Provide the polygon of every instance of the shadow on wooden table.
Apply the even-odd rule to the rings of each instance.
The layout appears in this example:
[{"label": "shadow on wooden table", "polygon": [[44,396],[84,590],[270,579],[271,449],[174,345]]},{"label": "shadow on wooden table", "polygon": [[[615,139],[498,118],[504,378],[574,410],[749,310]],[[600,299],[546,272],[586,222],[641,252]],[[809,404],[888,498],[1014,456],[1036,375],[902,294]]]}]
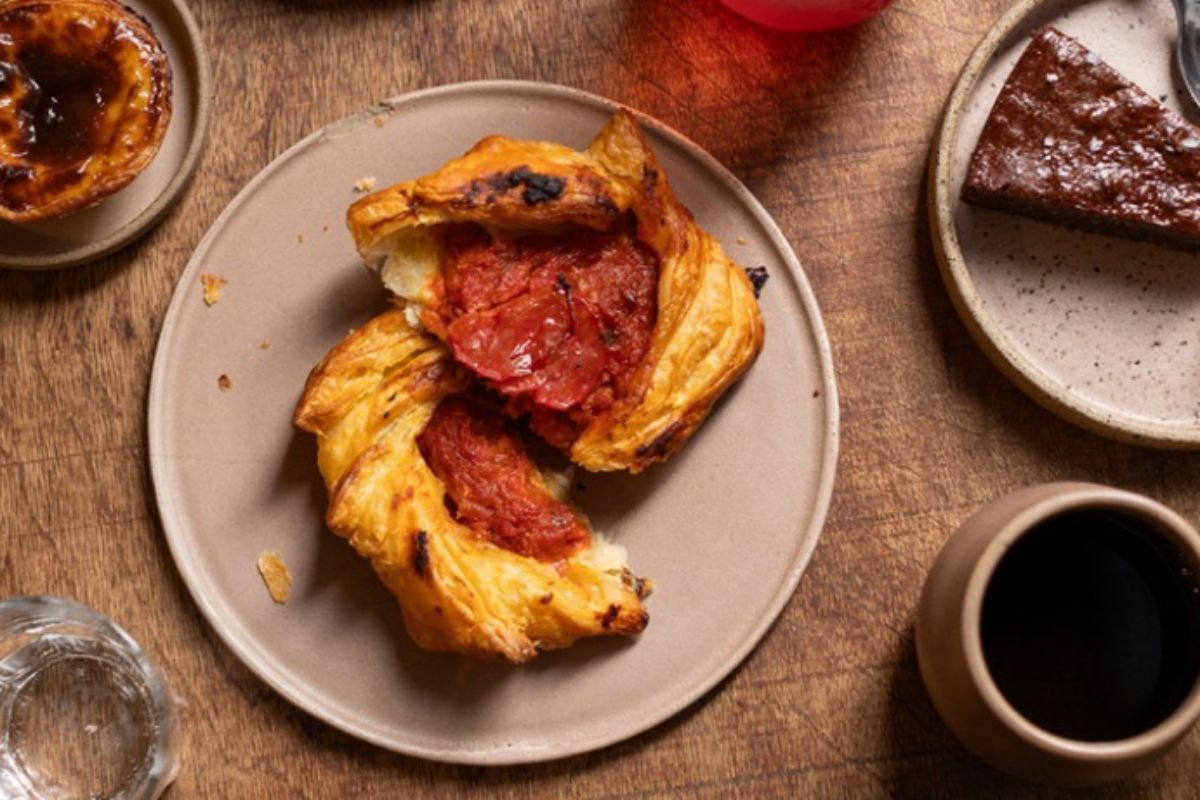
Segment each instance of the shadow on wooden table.
[{"label": "shadow on wooden table", "polygon": [[1006,798],[1065,798],[1114,798],[1147,796],[1168,786],[1180,777],[1168,775],[1171,770],[1183,770],[1186,754],[1177,751],[1162,762],[1129,779],[1098,788],[1064,789],[1043,786],[1016,779],[994,769],[968,752],[953,736],[937,714],[921,679],[915,652],[915,635],[910,624],[890,680],[888,698],[886,743],[890,758],[884,762],[881,776],[893,796],[901,798]]},{"label": "shadow on wooden table", "polygon": [[[601,90],[673,125],[698,142],[755,189],[756,173],[770,174],[788,154],[800,150],[818,156],[834,144],[824,123],[838,108],[839,81],[857,57],[860,47],[869,34],[870,25],[819,34],[782,33],[747,21],[714,0],[624,0],[624,26],[614,58],[603,63],[608,72],[600,76]],[[628,97],[632,88],[638,96]]]},{"label": "shadow on wooden table", "polygon": [[915,649],[915,634],[910,624],[889,684],[886,742],[891,758],[885,762],[882,776],[894,796],[905,798],[1006,798],[1031,796],[1078,797],[1079,793],[1047,789],[1022,782],[999,773],[976,758],[960,745],[941,720],[928,697],[919,672]]},{"label": "shadow on wooden table", "polygon": [[95,261],[63,269],[32,271],[0,269],[0,294],[6,305],[19,307],[28,306],[62,306],[94,292],[134,268],[141,268],[152,261],[145,256],[156,246],[159,237],[179,207],[175,205],[149,233],[116,252]]}]

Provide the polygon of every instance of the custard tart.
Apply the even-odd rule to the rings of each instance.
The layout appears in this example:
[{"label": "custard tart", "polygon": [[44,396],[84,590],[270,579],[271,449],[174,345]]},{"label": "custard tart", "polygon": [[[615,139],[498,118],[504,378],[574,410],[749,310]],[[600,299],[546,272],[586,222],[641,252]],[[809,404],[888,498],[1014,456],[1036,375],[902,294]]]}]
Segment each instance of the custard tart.
[{"label": "custard tart", "polygon": [[353,332],[313,369],[293,418],[297,426],[318,436],[318,465],[329,492],[328,526],[368,559],[381,580],[399,601],[407,628],[417,644],[427,649],[526,662],[542,651],[566,647],[583,637],[636,634],[649,619],[641,601],[650,587],[626,568],[624,550],[591,531],[586,519],[557,495],[553,482],[536,467],[520,432],[492,398],[471,389],[472,379],[437,339],[410,326],[403,309],[395,306]]},{"label": "custard tart", "polygon": [[172,113],[172,73],[165,53],[147,21],[115,0],[0,0],[0,220],[20,223],[61,216],[95,204],[129,184],[152,161],[162,144]]},{"label": "custard tart", "polygon": [[751,280],[676,197],[640,127],[629,112],[618,111],[584,152],[558,144],[490,136],[432,173],[368,195],[351,206],[347,221],[361,256],[405,307],[410,323],[443,341],[457,364],[502,399],[505,414],[526,420],[532,431],[588,471],[639,470],[676,452],[706,418],[716,400],[742,375],[761,351],[765,331]]}]

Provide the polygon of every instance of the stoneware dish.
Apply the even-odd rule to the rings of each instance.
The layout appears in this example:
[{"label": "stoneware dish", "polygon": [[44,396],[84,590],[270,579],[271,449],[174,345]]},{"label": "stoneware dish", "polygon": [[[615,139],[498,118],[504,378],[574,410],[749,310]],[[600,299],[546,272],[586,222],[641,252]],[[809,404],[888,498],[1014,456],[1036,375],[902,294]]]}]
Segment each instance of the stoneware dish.
[{"label": "stoneware dish", "polygon": [[150,230],[179,198],[199,165],[207,139],[210,116],[210,70],[202,35],[184,0],[123,0],[124,4],[148,20],[169,58],[173,79],[173,114],[163,144],[153,162],[130,184],[96,206],[60,218],[19,225],[0,222],[0,268],[28,270],[50,270],[73,266],[103,257],[123,247]]},{"label": "stoneware dish", "polygon": [[1173,4],[1159,0],[1022,0],[995,25],[970,57],[950,96],[930,163],[929,204],[935,251],[950,296],[972,335],[1000,370],[1037,401],[1075,424],[1122,441],[1168,448],[1200,448],[1200,283],[1195,280],[1198,255],[1091,233],[1082,233],[964,204],[959,198],[968,160],[996,96],[1035,28],[1050,24],[1073,36],[1140,86],[1173,107],[1192,114],[1185,92],[1176,87],[1172,64],[1177,27]]},{"label": "stoneware dish", "polygon": [[1078,741],[1050,733],[1024,718],[1001,693],[987,668],[981,640],[981,616],[985,592],[1000,560],[1014,543],[1037,524],[1064,512],[1084,509],[1116,512],[1136,521],[1170,547],[1195,575],[1200,569],[1200,534],[1175,512],[1143,496],[1094,484],[1065,482],[1037,485],[1003,496],[975,514],[948,541],[931,570],[922,592],[916,626],[917,650],[922,677],[939,714],[968,749],[997,768],[1031,781],[1066,786],[1094,785],[1126,777],[1156,761],[1180,741],[1200,717],[1200,683],[1196,684],[1180,705],[1163,721],[1140,734],[1115,741]]},{"label": "stoneware dish", "polygon": [[[365,177],[382,187],[430,171],[492,133],[585,146],[608,119],[614,104],[569,88],[520,82],[485,82],[449,86],[397,98],[324,129],[292,148],[253,180],[222,214],[195,252],[167,313],[155,362],[149,402],[149,457],[165,532],[178,568],[203,613],[230,648],[265,681],[302,708],[356,736],[402,752],[437,760],[482,764],[528,762],[562,757],[622,740],[668,718],[709,691],[751,651],[789,599],[817,542],[830,498],[836,457],[838,409],[829,347],[814,297],[794,255],[771,219],[740,182],[691,142],[651,120],[644,120],[663,167],[683,201],[739,262],[769,271],[761,302],[768,332],[762,356],[677,457],[638,476],[579,474],[573,494],[599,530],[628,549],[633,570],[654,580],[648,630],[637,639],[585,641],[520,668],[421,651],[410,642],[396,603],[360,557],[323,525],[327,499],[316,467],[313,437],[292,430],[291,414],[310,368],[339,340],[385,307],[385,292],[356,256],[344,217]],[[255,569],[263,550],[279,551],[295,578],[290,602],[274,605]],[[229,281],[213,307],[202,301],[201,273],[217,274]]]}]

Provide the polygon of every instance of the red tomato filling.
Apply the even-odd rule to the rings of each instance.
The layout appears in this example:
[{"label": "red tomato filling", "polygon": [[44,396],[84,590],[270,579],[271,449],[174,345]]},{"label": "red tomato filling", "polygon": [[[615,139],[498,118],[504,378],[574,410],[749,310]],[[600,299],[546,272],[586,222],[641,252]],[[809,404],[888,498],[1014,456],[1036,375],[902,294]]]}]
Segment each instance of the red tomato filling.
[{"label": "red tomato filling", "polygon": [[584,428],[626,392],[637,367],[644,360],[656,319],[658,266],[656,254],[637,240],[627,226],[608,233],[579,229],[558,235],[494,238],[478,225],[449,225],[443,233],[439,303],[425,310],[423,322],[449,344],[457,361],[472,370],[507,400],[506,409],[513,416],[528,414],[532,431],[558,448],[568,449]]},{"label": "red tomato filling", "polygon": [[513,423],[495,406],[482,398],[458,395],[443,400],[416,442],[426,463],[445,485],[447,505],[460,523],[470,527],[501,548],[546,561],[563,559],[589,540],[589,531],[569,507],[549,494]]}]

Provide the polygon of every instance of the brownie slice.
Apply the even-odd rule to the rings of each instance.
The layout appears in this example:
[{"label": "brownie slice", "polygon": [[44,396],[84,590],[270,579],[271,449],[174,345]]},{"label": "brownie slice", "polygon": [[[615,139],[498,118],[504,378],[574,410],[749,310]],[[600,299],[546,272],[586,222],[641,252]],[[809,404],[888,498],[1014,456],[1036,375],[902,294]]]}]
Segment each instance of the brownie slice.
[{"label": "brownie slice", "polygon": [[961,197],[966,201],[1036,219],[1188,249],[1200,249],[1200,130],[1137,87],[1069,36],[1049,27],[1036,33],[1000,92],[973,153]]}]

